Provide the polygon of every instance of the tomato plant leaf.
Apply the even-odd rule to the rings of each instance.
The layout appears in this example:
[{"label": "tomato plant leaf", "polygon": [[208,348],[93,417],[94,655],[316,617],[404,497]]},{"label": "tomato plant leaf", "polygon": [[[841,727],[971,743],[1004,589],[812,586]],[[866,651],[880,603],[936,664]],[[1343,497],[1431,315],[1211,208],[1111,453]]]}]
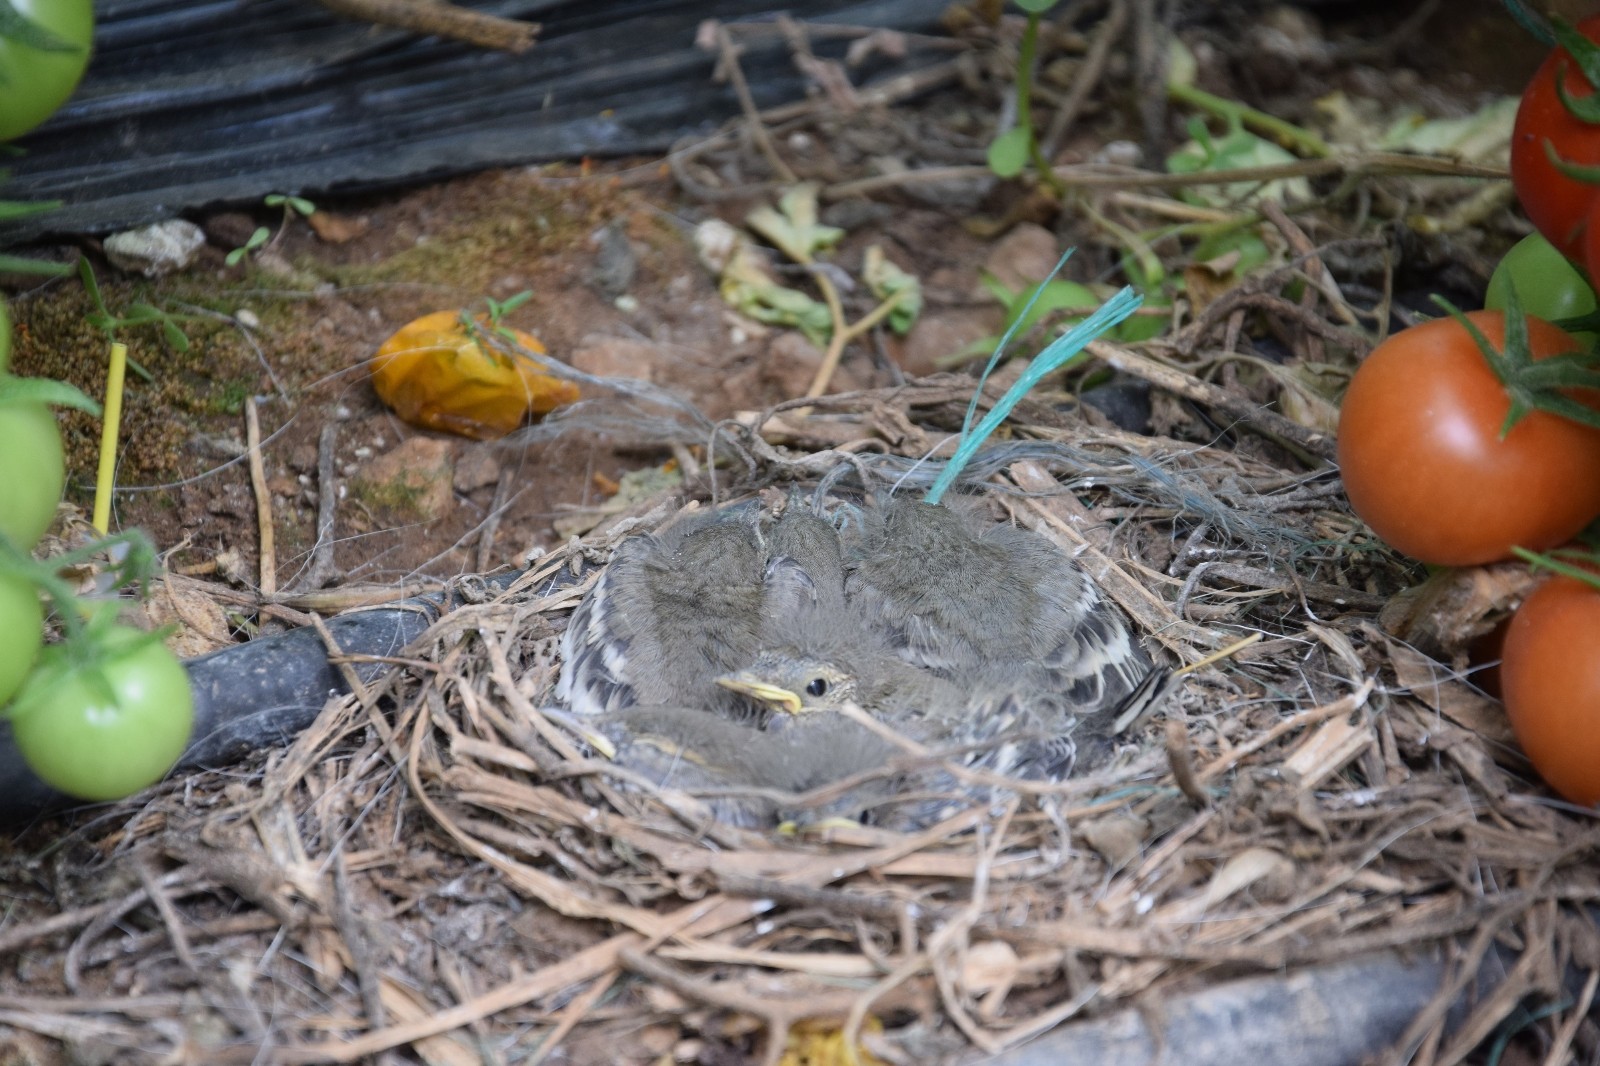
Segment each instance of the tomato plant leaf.
[{"label": "tomato plant leaf", "polygon": [[[1550,23],[1557,44],[1567,52],[1577,64],[1579,69],[1592,88],[1600,89],[1600,48],[1560,16],[1552,15]],[[1568,100],[1562,89],[1565,71],[1559,65],[1556,74],[1556,86],[1565,104]]]},{"label": "tomato plant leaf", "polygon": [[97,417],[101,415],[100,405],[72,385],[52,379],[0,376],[0,406],[31,404],[43,404],[69,407],[84,411]]},{"label": "tomato plant leaf", "polygon": [[1558,556],[1558,552],[1542,553],[1535,553],[1519,546],[1514,546],[1510,549],[1516,557],[1526,562],[1535,569],[1547,569],[1557,574],[1577,580],[1600,590],[1600,575],[1592,567],[1597,561],[1593,555],[1580,552],[1560,553],[1570,554],[1578,560],[1590,563],[1589,567],[1568,563]]},{"label": "tomato plant leaf", "polygon": [[25,202],[13,201],[0,201],[0,220],[9,220],[27,217],[52,211],[60,207],[63,201],[58,200]]},{"label": "tomato plant leaf", "polygon": [[846,234],[843,229],[822,224],[818,220],[817,196],[819,187],[816,183],[806,182],[792,187],[781,196],[776,210],[768,206],[759,207],[747,215],[746,224],[777,247],[796,263],[811,264],[816,253],[832,247]]},{"label": "tomato plant leaf", "polygon": [[865,249],[862,273],[863,279],[878,300],[898,299],[888,318],[891,328],[898,334],[905,335],[914,323],[922,308],[922,292],[919,279],[888,259],[880,245],[874,244]]},{"label": "tomato plant leaf", "polygon": [[1591,93],[1581,97],[1573,96],[1567,89],[1565,83],[1565,64],[1557,66],[1554,85],[1556,95],[1567,112],[1580,121],[1589,124],[1600,124],[1600,93]]},{"label": "tomato plant leaf", "polygon": [[990,144],[987,155],[988,168],[1000,178],[1013,178],[1020,174],[1026,166],[1031,151],[1032,129],[1018,125],[1002,133]]}]

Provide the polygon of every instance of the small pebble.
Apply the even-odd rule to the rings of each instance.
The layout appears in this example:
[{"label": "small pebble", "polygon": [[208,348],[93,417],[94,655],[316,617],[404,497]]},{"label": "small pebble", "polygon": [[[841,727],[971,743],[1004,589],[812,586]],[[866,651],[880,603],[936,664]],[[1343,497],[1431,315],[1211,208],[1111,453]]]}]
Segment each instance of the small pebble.
[{"label": "small pebble", "polygon": [[237,322],[246,329],[255,330],[260,328],[261,323],[259,318],[254,312],[247,308],[241,308],[235,313],[234,317]]},{"label": "small pebble", "polygon": [[189,265],[206,242],[205,234],[198,225],[182,219],[171,219],[136,229],[113,234],[104,240],[102,247],[107,259],[121,270],[143,274],[147,277],[158,277],[178,271]]}]

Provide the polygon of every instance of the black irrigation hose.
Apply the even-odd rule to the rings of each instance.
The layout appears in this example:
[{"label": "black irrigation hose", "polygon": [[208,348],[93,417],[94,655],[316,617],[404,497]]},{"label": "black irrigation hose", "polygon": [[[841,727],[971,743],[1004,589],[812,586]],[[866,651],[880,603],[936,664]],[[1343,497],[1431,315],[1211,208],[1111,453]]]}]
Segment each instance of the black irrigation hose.
[{"label": "black irrigation hose", "polygon": [[[256,750],[289,743],[314,720],[330,697],[350,691],[340,670],[329,663],[323,639],[313,627],[305,627],[226,648],[186,661],[195,700],[195,722],[189,745],[171,773],[178,774],[230,766]],[[335,642],[347,655],[394,656],[421,635],[441,615],[444,592],[410,598],[387,607],[349,612],[325,622]],[[72,807],[76,801],[41,781],[26,764],[14,742],[9,721],[0,718],[0,825],[14,825],[40,815]],[[372,680],[389,668],[384,663],[363,663],[352,667],[364,683]],[[501,590],[522,575],[514,571],[485,579],[489,590]],[[553,586],[572,580],[564,575]]]},{"label": "black irrigation hose", "polygon": [[[1183,993],[1161,996],[1153,1009],[1127,1008],[1096,1019],[1063,1024],[1027,1044],[995,1056],[973,1056],[963,1060],[964,1066],[1137,1066],[1159,1061],[1180,1062],[1187,1066],[1293,1063],[1297,1066],[1345,1066],[1382,1059],[1453,973],[1442,948],[1424,947],[1405,954],[1390,950],[1207,985]],[[1470,1019],[1473,1006],[1486,1000],[1516,963],[1514,954],[1499,949],[1491,951],[1445,1014],[1446,1032],[1455,1032]],[[1569,996],[1576,997],[1586,975],[1569,968],[1565,982]]]}]

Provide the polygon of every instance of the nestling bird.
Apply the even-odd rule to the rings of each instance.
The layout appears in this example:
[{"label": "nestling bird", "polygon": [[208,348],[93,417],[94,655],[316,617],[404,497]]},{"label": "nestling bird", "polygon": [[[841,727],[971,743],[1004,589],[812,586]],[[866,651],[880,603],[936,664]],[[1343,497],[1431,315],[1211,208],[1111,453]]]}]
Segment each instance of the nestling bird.
[{"label": "nestling bird", "polygon": [[623,543],[570,620],[562,642],[563,665],[555,696],[578,714],[600,714],[637,705],[687,705],[739,716],[755,709],[715,683],[717,675],[749,663],[772,621],[802,609],[839,608],[843,601],[843,565],[837,535],[825,520],[792,507],[774,522],[764,517],[757,507],[726,508],[685,519],[661,534],[633,537]]},{"label": "nestling bird", "polygon": [[658,785],[701,795],[719,821],[747,828],[769,828],[781,821],[809,822],[847,811],[852,819],[890,798],[896,786],[884,776],[856,787],[814,812],[788,806],[784,796],[799,796],[855,775],[879,769],[898,753],[892,744],[840,715],[816,715],[777,732],[689,707],[640,706],[601,717],[599,727],[616,748],[615,761]]},{"label": "nestling bird", "polygon": [[1087,718],[1122,704],[1151,674],[1151,664],[1115,606],[1105,601],[1084,572],[1050,541],[1036,534],[1004,525],[979,526],[975,519],[950,508],[897,497],[880,508],[867,508],[868,531],[847,562],[846,595],[865,622],[906,662],[948,677],[1008,667],[1024,672],[1030,690],[1056,694]]}]

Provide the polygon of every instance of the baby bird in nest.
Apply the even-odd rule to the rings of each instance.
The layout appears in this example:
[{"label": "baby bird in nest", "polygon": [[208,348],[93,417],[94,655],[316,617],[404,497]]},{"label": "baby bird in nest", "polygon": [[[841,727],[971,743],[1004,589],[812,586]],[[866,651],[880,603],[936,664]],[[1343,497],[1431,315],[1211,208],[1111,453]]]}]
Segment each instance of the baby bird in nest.
[{"label": "baby bird in nest", "polygon": [[843,566],[837,534],[826,521],[793,506],[774,522],[748,504],[691,516],[660,533],[625,540],[572,617],[562,640],[562,669],[555,696],[577,714],[601,714],[639,705],[685,705],[741,717],[759,709],[715,684],[716,676],[749,663],[772,622],[804,608],[843,609]]},{"label": "baby bird in nest", "polygon": [[949,678],[1005,668],[1018,670],[1031,690],[1056,695],[1088,719],[1120,706],[1146,683],[1153,666],[1117,608],[1105,600],[1081,568],[1045,537],[1007,525],[982,523],[975,515],[902,497],[865,511],[866,533],[848,561],[846,595],[867,626],[908,663]]},{"label": "baby bird in nest", "polygon": [[1122,617],[1066,555],[1041,537],[918,501],[898,500],[866,509],[845,551],[834,525],[794,504],[775,522],[748,506],[692,517],[659,535],[626,542],[575,613],[563,642],[564,666],[557,693],[577,713],[606,715],[602,729],[617,745],[619,762],[661,784],[718,793],[713,810],[736,824],[763,825],[786,813],[780,795],[807,792],[907,761],[907,749],[838,711],[850,704],[912,743],[911,767],[843,788],[819,810],[902,827],[926,824],[992,792],[959,771],[1055,781],[1100,761],[1111,751],[1112,722],[1158,696],[1166,674],[1153,668]]}]

